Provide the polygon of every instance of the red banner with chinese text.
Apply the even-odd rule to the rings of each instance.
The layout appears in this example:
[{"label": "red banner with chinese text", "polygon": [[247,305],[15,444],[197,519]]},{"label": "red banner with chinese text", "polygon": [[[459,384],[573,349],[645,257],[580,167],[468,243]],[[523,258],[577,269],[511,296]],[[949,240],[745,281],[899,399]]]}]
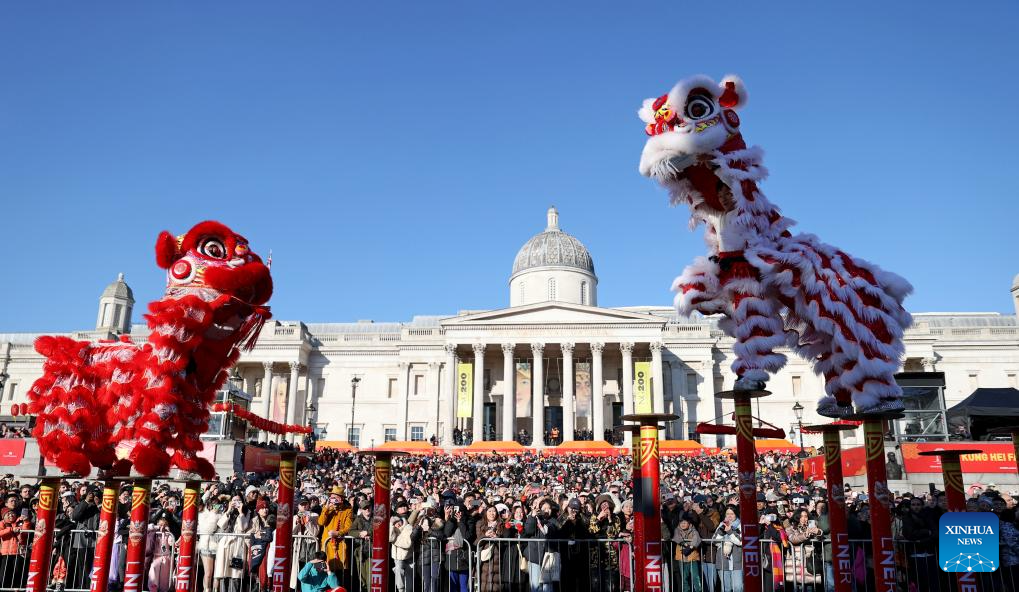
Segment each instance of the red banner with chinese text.
[{"label": "red banner with chinese text", "polygon": [[905,471],[909,473],[933,473],[940,474],[942,470],[940,457],[929,457],[919,456],[920,452],[933,451],[960,447],[982,450],[979,454],[961,456],[961,467],[963,473],[1013,473],[1017,470],[1014,445],[1007,442],[1001,443],[940,443],[902,443],[901,448]]}]

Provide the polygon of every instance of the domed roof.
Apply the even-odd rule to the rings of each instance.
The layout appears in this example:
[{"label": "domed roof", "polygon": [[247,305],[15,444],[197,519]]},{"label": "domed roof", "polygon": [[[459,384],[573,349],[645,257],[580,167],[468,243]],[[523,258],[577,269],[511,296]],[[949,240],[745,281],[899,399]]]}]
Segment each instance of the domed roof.
[{"label": "domed roof", "polygon": [[581,242],[571,235],[562,231],[558,224],[558,211],[553,207],[548,210],[548,224],[545,231],[534,236],[525,243],[516,256],[513,266],[513,275],[528,269],[548,266],[576,268],[594,275],[594,265],[590,254]]},{"label": "domed roof", "polygon": [[102,294],[102,298],[113,297],[111,298],[127,299],[133,302],[133,292],[130,287],[126,284],[123,273],[119,273],[117,279],[106,287]]}]

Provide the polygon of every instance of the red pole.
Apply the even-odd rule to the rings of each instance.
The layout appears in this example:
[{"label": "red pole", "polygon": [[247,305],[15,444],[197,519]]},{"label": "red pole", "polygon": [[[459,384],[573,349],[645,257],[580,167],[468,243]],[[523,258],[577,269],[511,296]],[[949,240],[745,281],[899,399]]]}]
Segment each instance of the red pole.
[{"label": "red pole", "polygon": [[195,586],[197,571],[195,563],[196,531],[198,513],[197,502],[201,483],[197,481],[187,481],[185,484],[182,513],[181,536],[178,552],[175,591],[190,591],[195,590]]},{"label": "red pole", "polygon": [[864,423],[864,431],[869,505],[871,517],[871,525],[876,587],[876,592],[897,592],[897,576],[894,545],[892,537],[890,513],[892,498],[887,486],[887,479],[884,449],[884,430],[885,420],[881,418],[865,418]]},{"label": "red pole", "polygon": [[761,577],[761,551],[759,541],[759,518],[756,505],[757,501],[756,468],[755,462],[756,448],[753,434],[750,395],[734,390],[737,455],[737,466],[739,478],[741,535],[742,543],[742,564],[745,592],[761,592],[763,583]]},{"label": "red pole", "polygon": [[106,592],[108,587],[111,555],[115,529],[117,498],[116,482],[107,478],[103,483],[103,490],[94,558],[90,580],[90,592]]},{"label": "red pole", "polygon": [[26,582],[26,592],[42,592],[46,590],[49,577],[54,535],[53,526],[56,514],[57,491],[61,478],[52,477],[42,478],[40,486],[38,510],[31,557]]},{"label": "red pole", "polygon": [[840,430],[849,426],[828,426],[824,429],[825,469],[829,511],[830,534],[833,547],[832,551],[834,586],[835,592],[852,592],[852,557],[848,537],[848,529],[845,503],[844,480],[841,453]]},{"label": "red pole", "polygon": [[645,424],[640,427],[639,457],[641,477],[640,482],[641,507],[640,511],[643,515],[642,565],[643,577],[641,581],[641,588],[645,592],[659,592],[663,589],[662,570],[662,531],[660,492],[660,475],[657,419],[649,425]]},{"label": "red pole", "polygon": [[374,484],[374,503],[372,523],[372,539],[370,577],[370,592],[385,592],[389,591],[390,529],[391,475],[392,471],[391,460],[391,454],[384,452],[375,452]]},{"label": "red pole", "polygon": [[274,560],[272,568],[272,592],[286,592],[290,586],[290,576],[292,567],[293,523],[292,517],[293,513],[295,482],[295,471],[296,451],[281,451],[280,455],[279,474],[280,474],[278,492]]},{"label": "red pole", "polygon": [[126,553],[126,566],[124,580],[123,592],[141,592],[144,577],[145,555],[145,540],[150,508],[150,501],[151,479],[138,479],[134,484],[132,495],[132,504],[130,516],[129,535]]},{"label": "red pole", "polygon": [[633,517],[634,521],[634,529],[632,535],[632,547],[631,545],[633,564],[636,568],[631,575],[631,580],[634,592],[643,592],[644,580],[642,575],[638,578],[639,569],[646,564],[646,556],[644,544],[645,538],[644,526],[645,520],[641,506],[643,502],[642,493],[641,440],[640,427],[631,425],[632,471],[634,509]]}]

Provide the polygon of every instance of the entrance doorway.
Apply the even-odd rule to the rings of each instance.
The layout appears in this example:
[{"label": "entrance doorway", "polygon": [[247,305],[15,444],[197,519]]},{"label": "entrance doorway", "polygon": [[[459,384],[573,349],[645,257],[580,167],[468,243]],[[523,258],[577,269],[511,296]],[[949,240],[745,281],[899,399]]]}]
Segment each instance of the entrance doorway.
[{"label": "entrance doorway", "polygon": [[623,414],[623,403],[619,402],[611,402],[611,425],[607,426],[610,431],[612,429],[610,442],[617,445],[626,442],[620,433],[614,431],[613,428],[622,424],[621,418]]},{"label": "entrance doorway", "polygon": [[544,412],[544,428],[545,434],[551,435],[553,428],[557,428],[559,433],[557,441],[552,441],[551,436],[545,441],[546,445],[557,445],[562,442],[563,416],[563,410],[561,406],[546,406]]},{"label": "entrance doorway", "polygon": [[488,441],[496,439],[495,429],[496,423],[496,404],[485,402],[483,408],[483,440]]}]

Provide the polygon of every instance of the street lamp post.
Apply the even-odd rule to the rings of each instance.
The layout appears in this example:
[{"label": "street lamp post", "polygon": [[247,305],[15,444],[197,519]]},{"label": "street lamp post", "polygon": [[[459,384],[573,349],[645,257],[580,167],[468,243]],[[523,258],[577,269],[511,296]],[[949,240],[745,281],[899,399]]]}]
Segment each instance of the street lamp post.
[{"label": "street lamp post", "polygon": [[804,408],[797,400],[792,409],[797,422],[797,430],[799,434],[800,446],[800,451],[799,455],[801,458],[806,456],[803,437],[803,425],[802,421]]},{"label": "street lamp post", "polygon": [[357,386],[360,381],[360,377],[354,376],[351,380],[352,395],[351,412],[351,420],[348,429],[348,443],[352,446],[354,445],[353,436],[356,400],[356,392]]}]

